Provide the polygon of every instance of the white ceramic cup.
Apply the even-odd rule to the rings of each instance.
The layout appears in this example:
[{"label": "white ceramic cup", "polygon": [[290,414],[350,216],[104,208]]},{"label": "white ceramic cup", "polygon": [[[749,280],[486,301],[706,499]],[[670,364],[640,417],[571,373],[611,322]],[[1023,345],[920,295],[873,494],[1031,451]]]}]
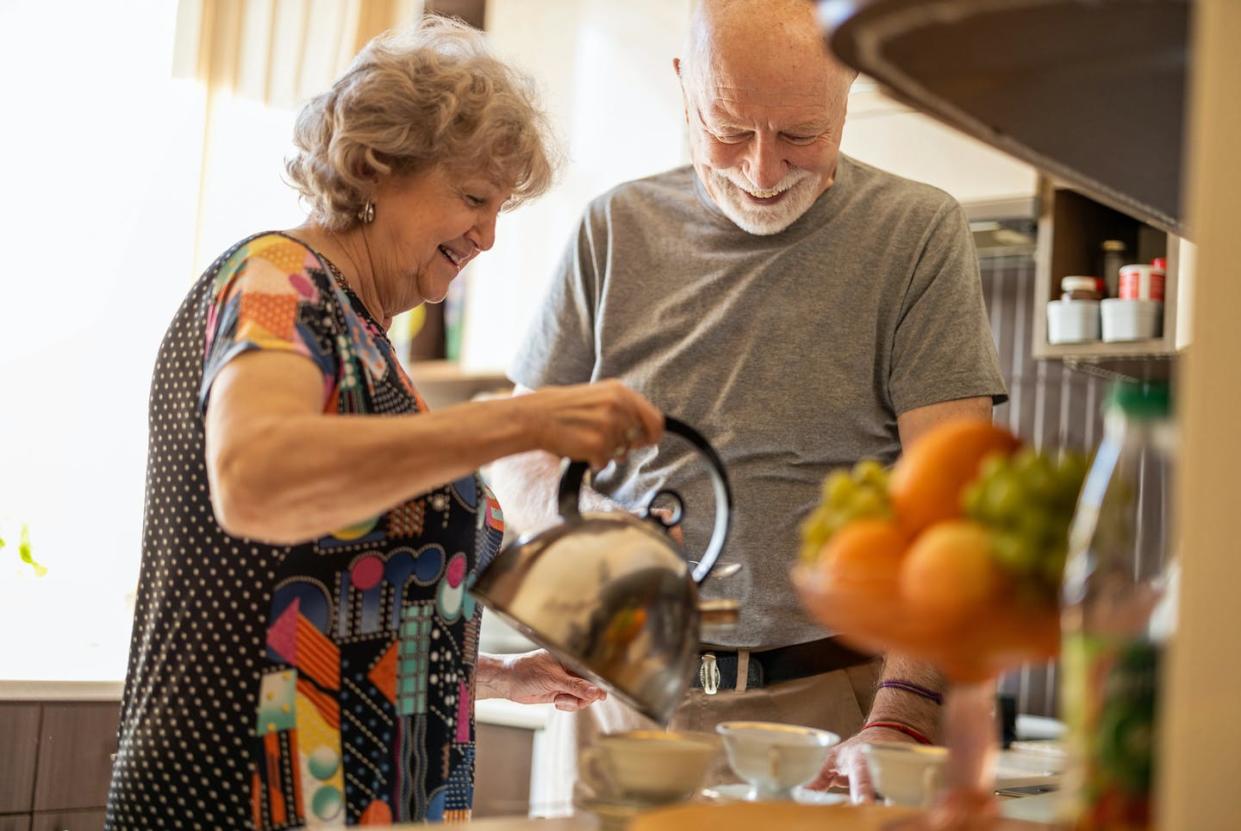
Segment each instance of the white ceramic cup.
[{"label": "white ceramic cup", "polygon": [[876,742],[863,745],[862,750],[876,792],[882,795],[889,804],[918,807],[929,807],[943,786],[943,770],[948,754],[945,747],[917,745],[897,742]]},{"label": "white ceramic cup", "polygon": [[795,788],[814,779],[821,769],[830,748],[840,741],[840,737],[831,732],[805,727],[772,723],[735,721],[718,724],[717,731],[723,738],[730,765],[736,774],[751,785],[751,799],[767,799],[790,800]]},{"label": "white ceramic cup", "polygon": [[644,802],[650,804],[666,804],[689,798],[702,786],[707,772],[719,752],[719,742],[712,734],[684,731],[637,730],[602,736],[580,756],[579,777],[603,800]]}]

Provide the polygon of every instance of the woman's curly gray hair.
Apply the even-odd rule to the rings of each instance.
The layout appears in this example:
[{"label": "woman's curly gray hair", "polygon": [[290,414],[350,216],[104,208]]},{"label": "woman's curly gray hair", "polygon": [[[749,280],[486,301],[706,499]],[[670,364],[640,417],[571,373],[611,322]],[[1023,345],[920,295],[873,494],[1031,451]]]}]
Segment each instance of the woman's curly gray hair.
[{"label": "woman's curly gray hair", "polygon": [[481,34],[459,21],[429,15],[412,27],[385,33],[370,41],[331,89],[308,102],[297,117],[294,138],[297,154],[285,163],[292,184],[310,204],[312,219],[336,231],[352,228],[378,177],[413,173],[436,164],[483,177],[512,193],[508,208],[542,194],[550,186],[554,171],[553,148],[546,117],[538,107],[531,80],[493,56]]}]

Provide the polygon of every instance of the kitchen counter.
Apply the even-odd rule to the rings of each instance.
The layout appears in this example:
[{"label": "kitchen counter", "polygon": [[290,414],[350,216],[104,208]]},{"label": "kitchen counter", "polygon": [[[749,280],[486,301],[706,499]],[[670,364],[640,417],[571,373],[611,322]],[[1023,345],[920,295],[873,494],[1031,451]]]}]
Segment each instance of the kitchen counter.
[{"label": "kitchen counter", "polygon": [[[579,815],[569,818],[545,820],[536,820],[521,818],[496,818],[469,822],[467,827],[481,831],[596,831],[601,828],[597,819],[590,815]],[[992,831],[1054,831],[1055,826],[1019,820],[1005,819],[995,825]],[[402,825],[392,827],[392,831],[403,829],[425,828],[427,826]]]},{"label": "kitchen counter", "polygon": [[[0,682],[0,701],[33,701],[44,702],[67,701],[118,701],[122,698],[123,681],[61,681],[5,680]],[[487,699],[476,702],[475,718],[479,723],[531,730],[544,730],[553,709],[552,705],[528,705],[500,699]]]},{"label": "kitchen counter", "polygon": [[123,690],[123,681],[49,681],[27,680],[0,680],[0,701],[36,701],[41,702],[64,701],[120,701]]}]

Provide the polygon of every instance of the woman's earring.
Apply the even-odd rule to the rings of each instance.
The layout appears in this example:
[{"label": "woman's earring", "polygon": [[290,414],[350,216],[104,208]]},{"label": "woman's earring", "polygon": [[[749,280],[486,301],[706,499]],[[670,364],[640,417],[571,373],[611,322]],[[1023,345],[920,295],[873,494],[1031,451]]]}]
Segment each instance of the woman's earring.
[{"label": "woman's earring", "polygon": [[369,224],[373,222],[375,215],[375,207],[374,202],[368,199],[359,211],[357,215],[358,220],[364,224]]}]

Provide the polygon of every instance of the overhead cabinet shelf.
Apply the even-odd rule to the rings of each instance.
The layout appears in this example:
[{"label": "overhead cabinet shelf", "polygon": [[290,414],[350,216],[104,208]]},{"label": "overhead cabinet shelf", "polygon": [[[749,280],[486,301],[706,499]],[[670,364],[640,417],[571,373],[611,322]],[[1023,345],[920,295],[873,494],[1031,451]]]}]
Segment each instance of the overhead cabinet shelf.
[{"label": "overhead cabinet shelf", "polygon": [[818,0],[830,47],[841,60],[883,84],[894,97],[1071,185],[1099,201],[1158,228],[1184,236],[1181,177],[1190,2],[1184,0]]},{"label": "overhead cabinet shelf", "polygon": [[[1091,365],[1101,373],[1138,377],[1165,377],[1171,373],[1181,340],[1177,325],[1183,247],[1187,244],[1176,236],[1120,212],[1069,187],[1048,181],[1041,187],[1035,283],[1035,308],[1032,356],[1038,359],[1059,359],[1073,365]],[[1102,276],[1099,262],[1104,240],[1117,240],[1125,244],[1125,263],[1149,264],[1156,257],[1167,260],[1160,337],[1146,339],[1108,342],[1049,343],[1047,303],[1061,298],[1061,280],[1071,275]]]}]

